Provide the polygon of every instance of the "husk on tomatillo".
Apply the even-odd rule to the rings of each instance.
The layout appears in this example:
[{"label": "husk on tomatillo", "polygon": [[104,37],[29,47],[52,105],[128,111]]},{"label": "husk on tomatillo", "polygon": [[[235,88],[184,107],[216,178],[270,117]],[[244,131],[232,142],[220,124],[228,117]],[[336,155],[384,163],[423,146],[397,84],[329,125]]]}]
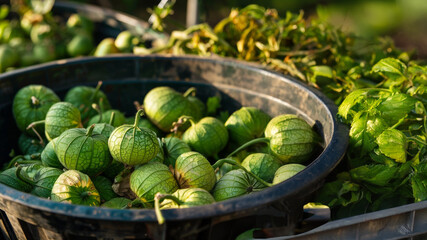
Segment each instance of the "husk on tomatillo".
[{"label": "husk on tomatillo", "polygon": [[130,179],[130,188],[142,201],[147,202],[152,202],[156,193],[172,193],[178,189],[178,185],[173,175],[167,166],[163,164],[156,162],[150,162],[137,167],[132,173]]},{"label": "husk on tomatillo", "polygon": [[152,130],[145,128],[139,128],[138,124],[140,117],[143,113],[143,110],[140,110],[136,113],[134,125],[128,125],[126,124],[116,128],[111,134],[108,140],[108,146],[111,154],[114,159],[127,165],[132,165],[132,166],[141,164],[146,163],[153,159],[157,154],[160,148],[160,144],[158,139],[156,135]]},{"label": "husk on tomatillo", "polygon": [[195,88],[190,88],[186,93],[182,94],[169,87],[163,86],[161,87],[157,87],[149,91],[146,95],[143,102],[144,108],[148,118],[160,129],[165,132],[169,132],[173,128],[173,123],[178,121],[178,118],[184,115],[193,117],[196,121],[201,118],[201,114],[197,106],[187,99],[187,97]]},{"label": "husk on tomatillo", "polygon": [[174,175],[177,181],[180,188],[202,188],[208,191],[212,190],[215,184],[216,180],[215,172],[213,168],[207,159],[200,153],[191,151],[181,154],[177,159],[175,165],[174,171]]},{"label": "husk on tomatillo", "polygon": [[173,194],[165,194],[157,193],[155,196],[155,207],[156,215],[159,224],[163,224],[165,221],[161,213],[160,209],[175,208],[184,208],[209,204],[215,203],[215,200],[209,192],[204,189],[200,188],[186,188],[184,189],[180,189],[176,190]]},{"label": "husk on tomatillo", "polygon": [[100,196],[89,176],[76,170],[68,170],[61,174],[55,182],[52,188],[51,196],[51,200],[59,202],[63,202],[81,205],[96,206],[100,206]]},{"label": "husk on tomatillo", "polygon": [[[16,94],[13,101],[13,114],[17,125],[21,132],[24,132],[33,136],[36,136],[34,132],[30,129],[27,129],[27,126],[33,122],[44,120],[51,106],[56,103],[60,101],[59,97],[49,88],[42,85],[28,85],[28,86],[21,88]],[[44,132],[44,125],[40,125],[35,128],[37,132],[42,133]]]},{"label": "husk on tomatillo", "polygon": [[182,140],[190,146],[190,148],[202,154],[207,157],[213,157],[218,160],[218,154],[226,145],[228,141],[228,132],[223,123],[219,120],[213,117],[205,117],[196,123],[194,121],[191,117],[184,116],[181,118],[190,120],[191,126],[182,134]]},{"label": "husk on tomatillo", "polygon": [[[102,83],[100,80],[95,88],[87,86],[76,86],[70,89],[67,93],[65,97],[64,101],[72,103],[75,107],[79,109],[83,123],[86,123],[89,119],[98,113],[92,108],[92,104],[97,103],[102,104],[101,108],[105,110],[111,109],[110,103],[104,93],[101,89]],[[101,97],[104,100],[100,101]]]},{"label": "husk on tomatillo", "polygon": [[92,176],[99,174],[105,170],[112,160],[112,158],[109,151],[107,138],[103,135],[99,134],[93,134],[94,124],[89,129],[77,128],[67,130],[59,136],[54,147],[58,158],[62,165],[68,169],[77,170]]},{"label": "husk on tomatillo", "polygon": [[284,163],[302,163],[308,160],[313,154],[316,144],[318,144],[320,139],[309,124],[304,120],[297,116],[292,114],[284,114],[275,117],[268,123],[264,132],[265,137],[254,139],[244,144],[230,154],[228,155],[231,156],[245,148],[256,143],[264,142],[268,144],[270,153],[273,155]]}]

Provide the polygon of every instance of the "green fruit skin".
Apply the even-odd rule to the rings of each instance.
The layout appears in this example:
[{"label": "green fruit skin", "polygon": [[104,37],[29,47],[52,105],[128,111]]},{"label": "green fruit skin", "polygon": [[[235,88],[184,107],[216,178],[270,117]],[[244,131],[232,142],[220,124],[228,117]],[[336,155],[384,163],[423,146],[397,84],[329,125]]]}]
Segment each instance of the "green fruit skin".
[{"label": "green fruit skin", "polygon": [[49,110],[46,115],[45,122],[45,134],[48,140],[52,141],[51,140],[55,138],[60,136],[63,132],[69,129],[80,127],[82,126],[80,113],[78,109],[70,103],[66,102],[59,102],[54,104],[53,104]]},{"label": "green fruit skin", "polygon": [[311,157],[315,143],[315,134],[310,125],[304,120],[295,115],[288,114],[284,115],[279,115],[271,120],[266,127],[265,132],[265,136],[270,139],[270,149],[274,155],[284,163],[302,163],[306,161]]},{"label": "green fruit skin", "polygon": [[[27,126],[33,122],[45,119],[47,113],[52,105],[60,101],[59,97],[50,89],[44,86],[40,85],[28,85],[18,91],[14,98],[13,105],[13,114],[18,127],[21,131],[26,133],[32,136],[36,136],[32,129],[26,130]],[[43,124],[39,124],[35,128],[39,133],[43,133],[45,128]],[[38,99],[38,104],[33,104],[31,97],[33,96]]]},{"label": "green fruit skin", "polygon": [[115,198],[119,196],[114,192],[112,188],[113,182],[106,177],[100,175],[93,178],[93,182],[96,188],[100,195],[101,201],[103,202],[108,201],[114,198]]},{"label": "green fruit skin", "polygon": [[120,52],[115,45],[114,40],[113,38],[105,38],[107,39],[103,39],[98,45],[94,53],[94,56],[100,57],[103,56],[110,54],[118,53]]},{"label": "green fruit skin", "polygon": [[109,123],[110,121],[111,115],[113,111],[115,114],[114,120],[112,124],[113,127],[118,127],[124,124],[126,120],[126,119],[123,113],[122,114],[119,110],[111,109],[104,112],[103,111],[102,117],[98,114],[91,118],[90,119],[87,124],[89,126],[93,124],[100,123]]},{"label": "green fruit skin", "polygon": [[89,19],[79,14],[75,13],[76,14],[71,14],[66,23],[67,28],[72,31],[76,31],[83,30],[89,34],[93,34],[92,33],[94,29],[94,23]]},{"label": "green fruit skin", "polygon": [[[96,89],[92,87],[84,86],[77,86],[70,89],[67,93],[64,99],[65,102],[69,102],[73,104],[77,108],[80,110],[81,116],[83,121],[86,121],[98,114],[96,110],[92,108],[92,103],[99,104],[101,101],[100,108],[104,110],[110,110],[111,108],[110,104],[105,93],[100,90],[96,91]],[[102,99],[102,101],[99,100]]]},{"label": "green fruit skin", "polygon": [[182,154],[177,158],[175,166],[175,177],[181,189],[182,188],[202,188],[208,191],[212,190],[215,184],[216,180],[215,172],[213,168],[207,159],[201,154],[197,152],[187,152]]},{"label": "green fruit skin", "polygon": [[57,140],[55,146],[55,151],[61,164],[68,169],[77,170],[92,176],[99,174],[105,170],[112,160],[108,147],[108,141],[106,137],[100,134],[87,135],[87,130],[80,128],[68,129],[60,135]]},{"label": "green fruit skin", "polygon": [[124,169],[124,164],[120,162],[113,159],[113,160],[108,166],[102,174],[103,175],[110,179],[110,180],[114,181],[115,177]]},{"label": "green fruit skin", "polygon": [[[222,178],[225,174],[233,170],[238,169],[238,167],[234,165],[227,163],[223,163],[216,172],[216,177],[217,181]],[[239,163],[236,158],[237,157],[233,157],[228,159],[237,163],[235,164],[239,164]]]},{"label": "green fruit skin", "polygon": [[212,117],[205,117],[195,124],[192,124],[192,126],[186,130],[182,136],[182,140],[188,144],[190,148],[208,157],[213,157],[217,155],[226,145],[228,141],[228,132],[223,123],[217,119]]},{"label": "green fruit skin", "polygon": [[[113,131],[114,131],[115,127],[107,123],[96,123],[94,129],[94,133],[101,134],[105,136],[108,139]],[[90,127],[91,126],[87,127],[90,128]]]},{"label": "green fruit skin", "polygon": [[233,170],[227,173],[221,178],[217,182],[212,192],[213,196],[216,201],[221,201],[241,196],[255,192],[259,191],[265,188],[265,186],[257,181],[257,180],[249,175],[241,169],[236,169],[238,170]]},{"label": "green fruit skin", "polygon": [[153,201],[155,194],[159,192],[167,194],[175,192],[178,188],[178,185],[173,175],[167,166],[157,162],[149,162],[151,163],[144,164],[135,169],[130,178],[130,187],[133,192],[143,201],[149,202]]},{"label": "green fruit skin", "polygon": [[55,143],[58,138],[56,138],[54,139],[48,143],[44,149],[41,154],[41,160],[43,164],[43,165],[56,168],[63,168],[63,166],[59,160],[55,152],[54,147]]},{"label": "green fruit skin", "polygon": [[41,153],[45,147],[41,144],[39,139],[31,137],[23,133],[22,132],[18,140],[18,144],[19,148],[23,154],[24,155],[30,155],[36,153]]},{"label": "green fruit skin", "polygon": [[180,200],[184,203],[180,205],[173,201],[174,200],[167,199],[163,200],[161,208],[163,209],[168,208],[185,208],[194,206],[198,206],[202,205],[211,204],[215,202],[215,200],[211,194],[207,191],[205,189],[199,188],[188,188],[184,189],[179,189],[172,194],[174,196]]},{"label": "green fruit skin", "polygon": [[32,189],[31,194],[41,197],[46,198],[50,197],[53,186],[54,185],[56,181],[63,172],[62,170],[56,168],[48,167],[41,167],[43,168],[39,169],[34,177],[34,180],[35,184]]},{"label": "green fruit skin", "polygon": [[127,31],[123,31],[118,34],[114,42],[115,45],[118,50],[123,53],[131,53],[132,51],[133,45],[133,41],[134,37],[132,33],[131,32],[126,30]]},{"label": "green fruit skin", "polygon": [[196,106],[181,94],[169,87],[156,87],[147,93],[144,99],[143,103],[145,112],[150,121],[156,125],[160,129],[165,132],[169,132],[172,127],[173,122],[177,122],[178,118],[184,115],[193,117],[195,121],[199,120],[201,116]]},{"label": "green fruit skin", "polygon": [[12,168],[7,169],[0,173],[0,183],[8,186],[17,190],[25,192],[30,192],[32,188],[32,186],[31,185],[19,179],[16,175],[16,167],[12,167]]},{"label": "green fruit skin", "polygon": [[164,143],[164,147],[165,149],[164,158],[164,164],[168,166],[170,165],[175,166],[176,159],[182,154],[191,151],[191,148],[185,142],[180,139],[176,137],[167,137],[163,139]]},{"label": "green fruit skin", "polygon": [[66,48],[67,48],[67,52],[71,57],[75,57],[89,55],[89,54],[92,50],[94,46],[93,40],[91,36],[85,32],[77,32],[76,34],[67,45]]},{"label": "green fruit skin", "polygon": [[118,209],[123,209],[127,208],[128,204],[130,204],[132,201],[130,199],[123,197],[115,197],[117,198],[113,198],[107,201],[102,204],[101,203],[101,207],[111,208]]},{"label": "green fruit skin", "polygon": [[50,40],[46,40],[46,41],[41,42],[34,45],[33,50],[33,55],[37,62],[42,63],[53,61],[57,59],[55,48],[55,44],[51,41]]},{"label": "green fruit skin", "polygon": [[75,170],[68,170],[60,175],[54,184],[51,194],[51,200],[55,201],[81,205],[94,206],[100,206],[100,196],[89,176],[85,174]]},{"label": "green fruit skin", "polygon": [[229,133],[230,140],[238,145],[242,145],[247,142],[251,140],[262,136],[267,125],[271,118],[268,114],[264,113],[262,110],[252,107],[242,107],[242,108],[232,113],[224,124],[227,129]]},{"label": "green fruit skin", "polygon": [[155,133],[150,129],[134,127],[133,125],[127,125],[125,124],[115,129],[108,140],[108,145],[111,154],[114,159],[125,164],[134,166],[135,165],[143,164],[148,162],[156,156],[160,149],[160,144]]},{"label": "green fruit skin", "polygon": [[305,169],[306,167],[303,165],[295,163],[290,163],[292,164],[286,164],[280,167],[275,173],[273,181],[273,184],[277,184],[286,180],[297,174],[299,172]]},{"label": "green fruit skin", "polygon": [[11,47],[9,45],[3,44],[4,45],[0,45],[0,73],[5,72],[5,70],[16,65],[17,64],[19,60],[19,56],[17,52]]},{"label": "green fruit skin", "polygon": [[206,110],[207,112],[206,106],[199,98],[191,95],[186,98],[197,108],[199,113],[200,113],[200,118],[205,117],[206,115]]},{"label": "green fruit skin", "polygon": [[270,182],[272,182],[275,173],[277,169],[278,169],[282,166],[282,162],[279,160],[268,154],[262,153],[253,153],[255,154],[251,154],[244,159],[242,163],[242,166],[251,172],[265,181]]},{"label": "green fruit skin", "polygon": [[31,41],[35,44],[39,43],[46,39],[50,38],[53,36],[53,32],[51,26],[48,24],[44,22],[42,22],[35,25],[31,28],[30,35]]}]

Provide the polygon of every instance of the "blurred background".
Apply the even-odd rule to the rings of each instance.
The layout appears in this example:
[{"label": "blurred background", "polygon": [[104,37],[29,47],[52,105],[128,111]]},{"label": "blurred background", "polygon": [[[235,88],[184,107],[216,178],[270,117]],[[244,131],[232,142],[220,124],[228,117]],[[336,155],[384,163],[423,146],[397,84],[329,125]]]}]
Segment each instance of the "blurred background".
[{"label": "blurred background", "polygon": [[[409,51],[415,51],[420,58],[427,58],[427,0],[257,0],[188,0],[176,0],[173,7],[174,13],[166,19],[166,31],[181,30],[186,28],[187,5],[189,1],[198,2],[198,21],[208,23],[213,26],[228,15],[232,8],[242,8],[250,4],[257,4],[269,8],[275,8],[283,18],[288,10],[295,13],[303,10],[306,18],[318,17],[340,28],[345,31],[349,31],[363,37],[370,38],[377,36],[389,36],[393,38],[397,47]],[[148,10],[159,4],[161,0],[72,0],[76,2],[88,3],[121,11],[137,17],[143,20],[148,20],[150,14]]]},{"label": "blurred background", "polygon": [[[203,0],[193,0],[198,2],[199,18],[199,22],[206,22],[213,26],[220,20],[228,15],[232,8],[241,8],[251,4],[257,4],[269,8],[276,8],[282,17],[288,11],[295,12],[304,11],[306,18],[317,16],[344,30],[353,32],[361,36],[369,38],[378,35],[382,36],[386,35],[392,37],[398,47],[409,51],[416,50],[418,56],[423,58],[427,57],[427,0],[261,0],[217,0],[213,1]],[[160,0],[79,0],[78,1],[115,9],[138,17],[147,21],[150,15],[147,10],[159,4]],[[167,31],[184,29],[186,24],[187,0],[176,0],[175,4],[173,8],[174,14],[167,19]]]}]

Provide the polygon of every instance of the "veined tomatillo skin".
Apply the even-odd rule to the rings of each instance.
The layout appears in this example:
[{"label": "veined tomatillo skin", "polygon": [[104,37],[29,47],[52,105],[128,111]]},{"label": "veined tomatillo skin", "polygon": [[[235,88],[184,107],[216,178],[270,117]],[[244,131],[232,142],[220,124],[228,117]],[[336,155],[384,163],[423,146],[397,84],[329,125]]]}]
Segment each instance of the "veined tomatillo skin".
[{"label": "veined tomatillo skin", "polygon": [[49,167],[43,167],[37,171],[33,179],[34,183],[33,189],[32,189],[30,193],[35,195],[41,197],[47,198],[50,197],[53,186],[56,181],[63,172],[63,171],[57,168]]},{"label": "veined tomatillo skin", "polygon": [[228,141],[228,132],[223,123],[219,120],[213,117],[206,117],[195,123],[192,122],[191,127],[186,130],[182,136],[182,140],[188,144],[192,149],[202,154],[207,157],[215,157],[226,145]]},{"label": "veined tomatillo skin", "polygon": [[108,140],[108,144],[110,152],[114,159],[125,164],[133,166],[146,163],[153,159],[157,154],[160,148],[159,140],[156,135],[152,130],[143,128],[136,127],[132,125],[122,125],[114,130],[110,136]]},{"label": "veined tomatillo skin", "polygon": [[108,141],[106,137],[100,134],[93,134],[93,127],[88,130],[81,128],[70,129],[61,134],[56,141],[55,147],[55,151],[61,164],[68,169],[78,170],[91,176],[97,175],[98,174],[105,170],[112,160],[108,146]]},{"label": "veined tomatillo skin", "polygon": [[277,170],[274,175],[273,184],[277,184],[286,180],[290,178],[306,168],[304,165],[295,163],[289,163],[291,164],[286,164],[282,166],[278,169]]},{"label": "veined tomatillo skin", "polygon": [[164,155],[164,164],[168,166],[170,165],[175,166],[176,159],[182,154],[191,151],[191,148],[185,142],[180,139],[176,137],[167,137],[163,139]]},{"label": "veined tomatillo skin", "polygon": [[59,160],[55,152],[54,147],[55,143],[58,138],[56,138],[49,142],[43,150],[40,157],[43,164],[43,165],[56,168],[62,168],[63,166]]},{"label": "veined tomatillo skin", "polygon": [[45,147],[40,141],[38,138],[35,138],[28,135],[22,132],[18,140],[18,144],[19,148],[24,155],[28,155],[36,153],[41,153]]},{"label": "veined tomatillo skin", "polygon": [[174,174],[180,188],[202,188],[208,191],[212,190],[215,184],[216,180],[215,172],[209,161],[201,154],[197,152],[187,152],[180,155],[177,159],[175,165]]},{"label": "veined tomatillo skin", "polygon": [[112,188],[113,182],[106,177],[101,175],[99,175],[91,179],[100,196],[102,202],[108,201],[118,196],[113,190]]},{"label": "veined tomatillo skin", "polygon": [[201,115],[197,106],[190,101],[184,96],[180,93],[169,87],[156,87],[148,92],[145,97],[143,103],[146,115],[158,128],[165,132],[169,132],[171,130],[173,123],[177,121],[180,117],[184,115],[193,117],[196,120],[200,119]]},{"label": "veined tomatillo skin", "polygon": [[270,116],[261,110],[253,107],[243,107],[238,110],[232,113],[224,124],[227,129],[229,134],[230,140],[239,145],[241,145],[251,140],[262,136],[267,125],[271,118]]},{"label": "veined tomatillo skin", "polygon": [[[114,131],[115,127],[107,123],[98,123],[93,125],[95,125],[93,132],[94,130],[94,133],[101,134],[105,136],[108,139],[113,131]],[[88,129],[90,127],[89,125]]]},{"label": "veined tomatillo skin", "polygon": [[[32,123],[37,121],[44,120],[51,106],[56,103],[60,101],[59,97],[49,88],[42,85],[28,85],[17,92],[14,98],[13,105],[13,114],[18,127],[21,132],[25,132],[32,136],[36,136],[32,129],[27,130],[28,125]],[[35,128],[39,133],[44,133],[44,124],[36,125]]]},{"label": "veined tomatillo skin", "polygon": [[178,185],[172,173],[166,165],[156,162],[150,162],[137,167],[132,173],[130,179],[130,188],[142,201],[149,202],[153,200],[156,193],[173,193],[178,189]]},{"label": "veined tomatillo skin", "polygon": [[55,138],[60,136],[63,132],[69,129],[81,127],[82,126],[80,112],[77,108],[70,103],[66,102],[58,102],[51,106],[51,107],[47,113],[45,121],[45,134],[48,140],[50,141]]},{"label": "veined tomatillo skin", "polygon": [[32,188],[32,186],[18,178],[16,175],[17,167],[13,167],[0,172],[0,183],[20,191],[25,192],[30,192]]},{"label": "veined tomatillo skin", "polygon": [[133,201],[129,199],[124,197],[115,197],[117,198],[113,198],[107,201],[102,204],[101,203],[101,207],[111,208],[118,209],[123,209],[127,208],[128,204],[129,204]]},{"label": "veined tomatillo skin", "polygon": [[100,206],[100,196],[89,176],[76,170],[68,170],[61,174],[56,181],[52,189],[51,196],[51,200],[59,202],[71,203],[74,204],[92,206]]},{"label": "veined tomatillo skin", "polygon": [[285,114],[273,118],[266,127],[264,136],[270,139],[270,149],[274,155],[284,163],[302,163],[309,159],[313,152],[316,141],[316,136],[311,126],[304,120],[295,115],[289,114]]},{"label": "veined tomatillo skin", "polygon": [[126,119],[123,113],[118,110],[114,109],[110,109],[102,113],[102,116],[98,114],[99,115],[96,115],[91,118],[90,119],[87,124],[89,126],[93,124],[102,123],[109,123],[110,121],[111,115],[113,111],[115,114],[114,121],[110,124],[114,127],[118,127],[124,124],[126,120]]},{"label": "veined tomatillo skin", "polygon": [[240,169],[236,169],[238,170],[233,170],[227,173],[222,177],[218,181],[212,191],[213,196],[216,201],[221,201],[236,197],[242,196],[254,192],[260,191],[266,187],[265,185],[259,182],[244,171]]},{"label": "veined tomatillo skin", "polygon": [[[89,120],[93,116],[97,115],[97,111],[92,108],[92,104],[101,104],[100,108],[104,110],[110,110],[111,106],[105,94],[100,89],[86,86],[77,86],[70,89],[67,93],[65,97],[64,101],[72,103],[80,111],[82,120],[85,121]],[[99,100],[102,99],[102,101]]]},{"label": "veined tomatillo skin", "polygon": [[182,201],[182,204],[178,204],[178,203],[170,199],[166,199],[162,202],[161,207],[162,209],[171,208],[187,208],[189,207],[202,205],[211,204],[215,202],[215,200],[211,194],[207,191],[205,189],[199,188],[187,188],[183,189],[179,189],[175,191],[172,195],[174,196],[181,201]]},{"label": "veined tomatillo skin", "polygon": [[243,160],[242,165],[246,169],[262,179],[263,180],[271,183],[274,177],[276,171],[282,166],[282,162],[269,154],[261,153],[253,153],[248,156]]}]

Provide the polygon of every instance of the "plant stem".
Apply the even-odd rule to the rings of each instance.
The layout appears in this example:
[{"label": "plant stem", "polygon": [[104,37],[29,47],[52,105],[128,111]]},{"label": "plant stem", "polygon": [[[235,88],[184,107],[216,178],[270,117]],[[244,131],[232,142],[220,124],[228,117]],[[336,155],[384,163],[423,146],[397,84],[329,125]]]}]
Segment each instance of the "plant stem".
[{"label": "plant stem", "polygon": [[169,199],[180,205],[184,204],[185,203],[173,195],[169,194],[165,194],[157,193],[154,198],[155,204],[155,210],[156,216],[158,220],[159,225],[162,225],[165,221],[160,209],[160,200]]},{"label": "plant stem", "polygon": [[242,145],[227,156],[226,158],[230,158],[231,157],[235,154],[247,147],[254,144],[263,142],[268,144],[270,141],[270,139],[268,138],[258,138],[249,141]]},{"label": "plant stem", "polygon": [[188,89],[183,95],[185,97],[190,96],[190,95],[194,96],[196,92],[196,88],[194,87],[192,87]]},{"label": "plant stem", "polygon": [[137,128],[140,120],[140,117],[144,116],[145,113],[143,109],[139,109],[135,116],[134,127],[135,128]]},{"label": "plant stem", "polygon": [[92,136],[95,125],[96,124],[92,124],[88,129],[86,133],[86,136],[90,137],[91,136]]},{"label": "plant stem", "polygon": [[211,166],[215,169],[216,169],[220,167],[225,163],[232,164],[230,165],[236,166],[240,169],[241,169],[251,176],[255,178],[257,181],[261,183],[267,187],[271,187],[272,185],[272,184],[265,181],[256,175],[249,171],[238,163],[233,160],[225,158],[225,159],[218,160],[216,163]]},{"label": "plant stem", "polygon": [[44,141],[40,134],[38,132],[34,127],[37,125],[41,124],[45,124],[45,120],[39,120],[41,121],[37,121],[30,124],[29,125],[27,128],[27,130],[31,128],[35,134],[36,134],[40,141],[40,145],[45,146]]}]

